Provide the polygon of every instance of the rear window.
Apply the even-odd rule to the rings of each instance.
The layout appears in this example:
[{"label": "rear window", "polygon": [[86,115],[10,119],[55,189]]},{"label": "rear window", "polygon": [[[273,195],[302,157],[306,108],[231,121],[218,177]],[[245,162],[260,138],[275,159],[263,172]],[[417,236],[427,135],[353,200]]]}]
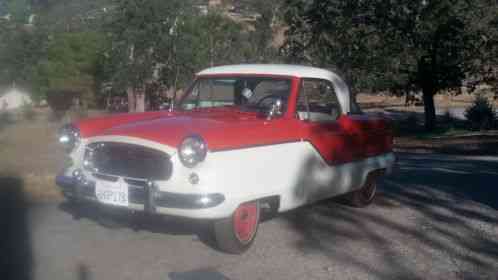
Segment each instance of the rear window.
[{"label": "rear window", "polygon": [[351,94],[350,103],[350,114],[361,114],[363,113],[359,105],[356,100],[356,94]]}]

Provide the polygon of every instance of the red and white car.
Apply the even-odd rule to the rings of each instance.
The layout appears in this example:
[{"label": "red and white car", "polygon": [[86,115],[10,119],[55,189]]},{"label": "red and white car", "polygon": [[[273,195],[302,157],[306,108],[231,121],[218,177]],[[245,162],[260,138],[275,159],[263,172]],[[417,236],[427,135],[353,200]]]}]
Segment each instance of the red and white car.
[{"label": "red and white car", "polygon": [[67,198],[91,200],[108,205],[159,214],[209,220],[220,248],[226,252],[241,253],[253,243],[263,210],[275,213],[289,210],[317,201],[345,194],[354,206],[365,206],[371,202],[376,192],[375,180],[381,175],[391,170],[395,159],[392,149],[392,135],[386,120],[381,117],[362,114],[352,98],[345,82],[334,72],[312,67],[285,65],[234,65],[210,68],[198,73],[192,85],[172,110],[131,114],[121,114],[87,119],[64,126],[58,139],[67,149],[70,163],[55,180]]}]

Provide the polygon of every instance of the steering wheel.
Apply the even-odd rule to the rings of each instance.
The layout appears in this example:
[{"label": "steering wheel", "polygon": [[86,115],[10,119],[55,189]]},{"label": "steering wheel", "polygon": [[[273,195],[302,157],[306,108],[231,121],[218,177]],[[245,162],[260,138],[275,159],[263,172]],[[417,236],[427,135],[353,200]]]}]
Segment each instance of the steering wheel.
[{"label": "steering wheel", "polygon": [[286,108],[285,107],[286,100],[284,100],[279,96],[275,94],[270,94],[260,99],[256,104],[257,107],[261,107],[261,106],[263,102],[264,101],[268,99],[274,99],[274,101],[278,100],[279,98],[282,102],[282,108]]}]

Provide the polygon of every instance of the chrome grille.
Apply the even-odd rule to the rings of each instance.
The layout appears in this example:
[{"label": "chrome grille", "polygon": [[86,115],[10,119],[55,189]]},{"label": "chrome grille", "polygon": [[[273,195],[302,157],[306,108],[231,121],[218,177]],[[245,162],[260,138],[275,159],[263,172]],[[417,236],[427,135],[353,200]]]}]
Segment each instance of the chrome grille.
[{"label": "chrome grille", "polygon": [[85,169],[95,173],[148,180],[167,180],[171,175],[172,167],[169,155],[161,151],[154,149],[138,145],[124,143],[108,142],[97,142],[88,145],[86,148],[84,161]]}]

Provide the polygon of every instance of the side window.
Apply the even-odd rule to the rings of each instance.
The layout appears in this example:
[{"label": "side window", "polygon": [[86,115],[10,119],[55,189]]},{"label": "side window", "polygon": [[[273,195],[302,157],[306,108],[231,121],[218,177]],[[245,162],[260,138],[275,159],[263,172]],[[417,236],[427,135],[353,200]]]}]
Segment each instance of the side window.
[{"label": "side window", "polygon": [[341,114],[341,107],[334,89],[331,83],[328,81],[316,79],[303,79],[297,103],[297,112],[299,120],[305,120],[313,122],[328,122],[337,120]]}]

